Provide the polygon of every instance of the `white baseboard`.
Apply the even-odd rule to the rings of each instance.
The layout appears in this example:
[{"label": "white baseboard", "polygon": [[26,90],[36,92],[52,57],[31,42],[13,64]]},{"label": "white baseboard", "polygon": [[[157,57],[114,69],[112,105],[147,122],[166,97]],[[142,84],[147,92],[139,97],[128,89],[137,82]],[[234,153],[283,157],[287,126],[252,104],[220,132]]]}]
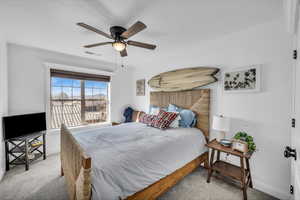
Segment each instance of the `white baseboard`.
[{"label": "white baseboard", "polygon": [[[273,196],[281,200],[291,200],[292,198],[292,197],[289,192],[289,185],[286,186],[286,188],[281,188],[273,187],[275,186],[268,183],[267,183],[256,177],[254,176],[256,175],[252,174],[253,185],[255,189],[256,189],[263,192]],[[238,166],[240,161],[235,157],[231,156],[229,156],[228,159],[229,162],[234,164]],[[221,159],[226,160],[225,157],[224,153],[222,158],[221,156]]]},{"label": "white baseboard", "polygon": [[269,184],[267,184],[264,182],[260,180],[253,178],[253,184],[254,188],[258,190],[273,196],[279,199],[284,200],[289,200],[291,199],[291,195],[289,193],[289,189],[287,185],[286,191],[281,188],[276,188]]},{"label": "white baseboard", "polygon": [[5,172],[4,170],[2,171],[1,169],[0,174],[0,182],[1,182],[4,176]]}]

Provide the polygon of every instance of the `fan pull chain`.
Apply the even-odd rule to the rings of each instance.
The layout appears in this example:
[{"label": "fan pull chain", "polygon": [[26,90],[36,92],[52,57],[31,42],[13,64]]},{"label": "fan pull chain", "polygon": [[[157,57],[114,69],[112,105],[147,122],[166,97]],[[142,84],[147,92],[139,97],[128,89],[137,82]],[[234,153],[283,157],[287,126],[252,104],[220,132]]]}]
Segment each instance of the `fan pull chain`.
[{"label": "fan pull chain", "polygon": [[121,61],[121,67],[124,68],[124,58],[122,56]]},{"label": "fan pull chain", "polygon": [[116,70],[118,70],[118,65],[117,54],[115,52],[115,62]]}]

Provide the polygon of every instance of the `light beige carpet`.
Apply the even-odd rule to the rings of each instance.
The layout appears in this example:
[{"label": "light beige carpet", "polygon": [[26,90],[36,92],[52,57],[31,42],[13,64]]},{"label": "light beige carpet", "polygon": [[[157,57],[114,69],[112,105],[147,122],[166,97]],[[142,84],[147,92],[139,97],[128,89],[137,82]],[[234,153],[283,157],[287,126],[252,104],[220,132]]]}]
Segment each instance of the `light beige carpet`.
[{"label": "light beige carpet", "polygon": [[[60,177],[60,167],[59,154],[50,156],[46,160],[37,161],[31,166],[29,171],[25,171],[24,166],[19,166],[15,167],[8,172],[0,184],[0,200],[67,200],[68,197],[63,177]],[[235,185],[213,177],[210,184],[206,184],[207,170],[200,168],[186,177],[168,192],[162,196],[159,200],[242,200],[242,191]],[[275,198],[253,189],[248,189],[248,200],[274,200]]]}]

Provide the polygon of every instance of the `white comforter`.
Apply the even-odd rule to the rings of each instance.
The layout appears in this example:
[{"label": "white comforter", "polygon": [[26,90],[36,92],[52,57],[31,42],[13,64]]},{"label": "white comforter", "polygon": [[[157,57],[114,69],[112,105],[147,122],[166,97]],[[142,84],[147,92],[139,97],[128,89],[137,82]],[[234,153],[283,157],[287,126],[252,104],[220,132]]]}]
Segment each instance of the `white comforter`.
[{"label": "white comforter", "polygon": [[205,146],[205,138],[198,128],[181,128],[162,130],[147,126],[141,123],[126,123],[118,126],[98,128],[90,130],[80,131],[74,132],[74,136],[92,158],[92,181],[93,185],[92,200],[117,200],[121,197],[123,199],[150,185],[169,174],[180,168],[197,157],[207,150]]}]

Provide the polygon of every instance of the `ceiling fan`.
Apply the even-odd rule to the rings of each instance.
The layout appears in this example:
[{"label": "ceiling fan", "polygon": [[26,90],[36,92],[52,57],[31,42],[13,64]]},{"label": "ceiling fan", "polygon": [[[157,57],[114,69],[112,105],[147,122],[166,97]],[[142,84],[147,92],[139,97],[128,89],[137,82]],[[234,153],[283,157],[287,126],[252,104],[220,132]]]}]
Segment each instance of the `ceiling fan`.
[{"label": "ceiling fan", "polygon": [[120,52],[121,57],[123,57],[127,56],[127,52],[126,48],[128,44],[129,45],[143,48],[153,50],[156,48],[156,45],[139,42],[130,40],[126,40],[128,39],[134,35],[145,29],[147,26],[143,23],[139,21],[138,21],[126,30],[124,27],[118,26],[114,26],[110,27],[110,35],[96,28],[81,22],[76,24],[82,27],[99,34],[109,39],[115,40],[111,42],[104,42],[87,45],[83,46],[86,48],[90,48],[98,46],[106,45],[111,44],[114,48],[115,49]]}]

